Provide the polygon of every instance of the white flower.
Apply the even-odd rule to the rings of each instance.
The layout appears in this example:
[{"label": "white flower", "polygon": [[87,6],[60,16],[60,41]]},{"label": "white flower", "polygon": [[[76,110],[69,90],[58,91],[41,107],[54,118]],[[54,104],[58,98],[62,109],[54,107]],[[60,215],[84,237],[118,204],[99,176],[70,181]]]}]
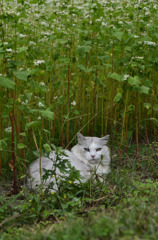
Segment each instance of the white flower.
[{"label": "white flower", "polygon": [[24,105],[27,105],[28,101],[27,99],[20,104]]},{"label": "white flower", "polygon": [[141,56],[134,56],[136,57],[132,57],[132,59],[140,59],[141,60],[145,58]]},{"label": "white flower", "polygon": [[50,25],[45,22],[41,22],[41,26],[42,25],[46,27],[48,27]]},{"label": "white flower", "polygon": [[144,7],[143,10],[148,11],[149,9],[150,8]]},{"label": "white flower", "polygon": [[76,106],[76,101],[73,101],[71,104],[71,105]]},{"label": "white flower", "polygon": [[46,62],[43,60],[34,60],[34,64],[35,66],[39,66],[41,64]]},{"label": "white flower", "polygon": [[28,35],[21,34],[19,34],[20,38],[24,38]]},{"label": "white flower", "polygon": [[139,36],[135,35],[134,34],[134,38],[139,38]]},{"label": "white flower", "polygon": [[129,76],[128,74],[125,74],[123,80],[126,81]]},{"label": "white flower", "polygon": [[148,15],[150,15],[150,12],[145,12],[146,17]]},{"label": "white flower", "polygon": [[48,39],[45,35],[44,38],[43,38],[38,41],[43,43],[48,41]]},{"label": "white flower", "polygon": [[42,35],[46,35],[49,36],[53,34],[55,32],[52,31],[48,31],[50,32],[41,32]]},{"label": "white flower", "polygon": [[13,52],[13,49],[9,48],[5,50],[8,52]]},{"label": "white flower", "polygon": [[39,115],[38,120],[41,120],[41,116],[40,117]]},{"label": "white flower", "polygon": [[40,102],[38,103],[39,107],[44,107],[44,104]]},{"label": "white flower", "polygon": [[32,46],[36,45],[36,43],[32,41],[29,41],[29,45]]},{"label": "white flower", "polygon": [[3,42],[4,45],[8,45],[8,42]]},{"label": "white flower", "polygon": [[107,26],[107,23],[102,22],[102,26]]},{"label": "white flower", "polygon": [[12,127],[9,127],[5,129],[5,132],[8,133],[12,132]]},{"label": "white flower", "polygon": [[44,86],[45,86],[45,83],[44,82],[40,82],[39,85]]},{"label": "white flower", "polygon": [[151,46],[155,46],[158,45],[154,42],[148,41],[144,41],[144,44],[147,45]]},{"label": "white flower", "polygon": [[101,19],[96,19],[95,22],[101,22]]},{"label": "white flower", "polygon": [[59,96],[54,96],[53,98],[55,101],[58,97]]}]

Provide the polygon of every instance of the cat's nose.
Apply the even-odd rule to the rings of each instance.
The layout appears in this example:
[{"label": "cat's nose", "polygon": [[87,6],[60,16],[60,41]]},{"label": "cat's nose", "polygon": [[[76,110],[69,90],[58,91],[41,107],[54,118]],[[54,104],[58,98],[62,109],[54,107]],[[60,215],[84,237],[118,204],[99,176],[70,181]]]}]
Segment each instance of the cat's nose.
[{"label": "cat's nose", "polygon": [[92,158],[95,158],[95,155],[91,155]]}]

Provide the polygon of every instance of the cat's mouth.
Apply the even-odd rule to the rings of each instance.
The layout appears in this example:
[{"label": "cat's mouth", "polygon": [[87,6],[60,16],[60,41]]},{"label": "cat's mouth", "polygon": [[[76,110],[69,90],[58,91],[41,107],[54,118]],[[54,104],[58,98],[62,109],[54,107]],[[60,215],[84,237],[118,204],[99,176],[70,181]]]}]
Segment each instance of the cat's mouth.
[{"label": "cat's mouth", "polygon": [[98,160],[96,159],[91,159],[89,160],[91,164],[92,163],[93,164],[98,162]]}]

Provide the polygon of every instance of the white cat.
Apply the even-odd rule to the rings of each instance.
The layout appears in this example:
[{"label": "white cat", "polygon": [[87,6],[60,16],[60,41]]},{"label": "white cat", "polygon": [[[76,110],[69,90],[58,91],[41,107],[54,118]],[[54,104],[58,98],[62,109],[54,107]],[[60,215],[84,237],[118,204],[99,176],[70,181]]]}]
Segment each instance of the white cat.
[{"label": "white cat", "polygon": [[110,162],[110,153],[109,149],[106,145],[109,139],[109,135],[105,135],[107,136],[101,138],[95,137],[84,137],[81,133],[77,133],[78,140],[78,144],[74,146],[71,150],[72,153],[82,162],[87,166],[92,174],[96,174],[99,178],[100,176],[100,180],[105,178],[106,176],[110,171],[110,166],[109,168]]},{"label": "white cat", "polygon": [[[110,166],[109,168],[110,160],[110,153],[109,149],[106,145],[110,135],[108,135],[102,138],[94,137],[85,137],[79,133],[77,134],[78,140],[78,144],[73,147],[70,151],[66,150],[64,151],[67,157],[63,156],[62,159],[67,159],[75,169],[80,171],[81,181],[84,182],[89,179],[95,174],[100,180],[104,180],[110,171]],[[28,169],[28,173],[26,186],[30,189],[34,189],[38,188],[41,183],[41,178],[45,173],[43,169],[50,170],[54,169],[54,164],[56,163],[58,164],[56,157],[55,152],[49,153],[49,158],[43,157],[41,159],[41,175],[40,172],[40,158],[31,163]],[[54,185],[52,190],[57,192],[58,188],[57,179],[61,179],[63,175],[58,168],[56,168],[56,176],[51,176],[45,181],[43,181],[43,189],[47,189],[49,185],[53,180]],[[67,176],[67,174],[64,175]]]}]

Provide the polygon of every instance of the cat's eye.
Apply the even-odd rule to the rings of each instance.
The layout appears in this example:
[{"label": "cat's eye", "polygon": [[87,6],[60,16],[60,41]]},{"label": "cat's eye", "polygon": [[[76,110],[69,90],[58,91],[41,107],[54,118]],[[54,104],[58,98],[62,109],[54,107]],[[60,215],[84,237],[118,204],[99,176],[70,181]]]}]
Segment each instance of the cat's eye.
[{"label": "cat's eye", "polygon": [[90,151],[89,148],[84,148],[84,150],[89,152]]},{"label": "cat's eye", "polygon": [[97,148],[96,151],[101,151],[102,148]]}]

